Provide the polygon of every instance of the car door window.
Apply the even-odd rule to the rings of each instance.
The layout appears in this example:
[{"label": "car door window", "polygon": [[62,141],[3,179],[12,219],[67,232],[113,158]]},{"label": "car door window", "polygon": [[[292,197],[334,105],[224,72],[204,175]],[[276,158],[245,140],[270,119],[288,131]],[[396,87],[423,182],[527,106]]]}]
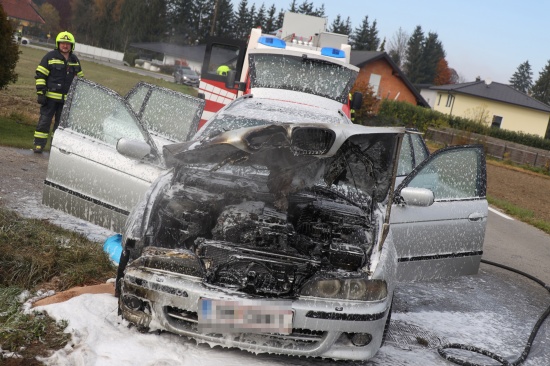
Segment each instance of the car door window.
[{"label": "car door window", "polygon": [[104,142],[115,147],[118,140],[123,137],[146,142],[146,138],[135,115],[121,97],[102,87],[94,83],[82,80],[77,83],[70,104],[70,111],[64,120],[63,126],[74,131]]},{"label": "car door window", "polygon": [[127,99],[132,108],[138,115],[151,135],[162,138],[166,142],[180,142],[187,141],[197,130],[201,115],[204,108],[205,101],[179,92],[145,83],[140,83],[128,94]]},{"label": "car door window", "polygon": [[479,151],[476,149],[462,149],[459,152],[452,149],[438,153],[406,184],[408,187],[425,188],[432,190],[436,201],[463,199],[469,199],[481,196],[479,181],[478,177],[481,176],[479,160]]},{"label": "car door window", "polygon": [[410,137],[406,134],[402,141],[397,170],[397,176],[404,176],[410,173],[414,168],[413,161],[413,155],[411,150]]},{"label": "car door window", "polygon": [[410,134],[410,139],[411,139],[414,157],[415,167],[421,163],[423,161],[429,156],[429,152],[424,142],[423,137],[419,134]]},{"label": "car door window", "polygon": [[138,116],[141,112],[141,109],[144,105],[145,99],[150,89],[146,87],[141,86],[137,86],[132,92],[128,94],[127,99],[128,102],[132,108],[132,109]]}]

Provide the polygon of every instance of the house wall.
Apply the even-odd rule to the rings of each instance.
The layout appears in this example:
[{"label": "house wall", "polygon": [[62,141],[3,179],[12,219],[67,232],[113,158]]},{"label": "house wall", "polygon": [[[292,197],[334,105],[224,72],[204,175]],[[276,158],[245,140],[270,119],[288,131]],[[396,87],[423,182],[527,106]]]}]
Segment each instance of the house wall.
[{"label": "house wall", "polygon": [[550,113],[496,101],[459,94],[454,94],[454,99],[447,105],[449,94],[446,92],[439,92],[435,101],[434,110],[444,113],[480,121],[483,120],[487,125],[491,125],[494,116],[501,116],[502,120],[500,128],[518,132],[534,134],[544,138],[550,117]]},{"label": "house wall", "polygon": [[428,89],[421,89],[420,93],[423,98],[427,101],[430,107],[430,108],[434,109],[434,106],[437,99],[438,94],[437,91]]},{"label": "house wall", "polygon": [[356,83],[364,83],[368,84],[372,74],[377,74],[381,76],[379,89],[377,94],[380,98],[403,101],[416,105],[416,99],[413,93],[397,74],[393,75],[393,70],[390,65],[384,60],[377,60],[361,67]]}]

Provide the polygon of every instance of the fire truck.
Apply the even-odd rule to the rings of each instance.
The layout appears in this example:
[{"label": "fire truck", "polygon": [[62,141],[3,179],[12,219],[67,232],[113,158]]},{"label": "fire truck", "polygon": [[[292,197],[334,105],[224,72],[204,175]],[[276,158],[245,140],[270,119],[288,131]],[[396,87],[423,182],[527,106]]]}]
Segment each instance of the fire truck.
[{"label": "fire truck", "polygon": [[282,28],[274,34],[263,34],[260,28],[252,29],[247,41],[213,37],[208,40],[202,69],[199,90],[207,102],[201,120],[201,125],[225,105],[243,94],[252,94],[259,97],[310,105],[321,108],[338,110],[349,117],[351,109],[358,109],[361,103],[362,97],[360,93],[354,93],[350,99],[350,91],[357,77],[359,69],[349,63],[351,50],[347,35],[326,32],[327,19],[308,15],[286,12],[284,18]]}]

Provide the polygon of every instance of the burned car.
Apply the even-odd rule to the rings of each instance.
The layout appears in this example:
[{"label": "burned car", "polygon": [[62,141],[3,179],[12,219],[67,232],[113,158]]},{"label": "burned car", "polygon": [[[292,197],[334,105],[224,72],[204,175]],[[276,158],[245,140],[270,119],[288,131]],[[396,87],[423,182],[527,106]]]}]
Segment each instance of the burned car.
[{"label": "burned car", "polygon": [[[156,169],[142,181],[155,177],[138,203],[130,210],[123,234],[123,249],[118,271],[116,288],[121,316],[144,331],[167,331],[214,345],[239,348],[247,351],[341,359],[365,360],[374,356],[382,343],[389,321],[396,282],[477,273],[481,257],[487,212],[484,150],[478,146],[464,146],[442,149],[418,164],[395,189],[404,142],[411,135],[403,128],[379,128],[354,125],[343,115],[296,103],[287,103],[249,96],[239,98],[216,114],[202,129],[194,134],[195,116],[183,125],[188,137],[168,144],[168,117],[143,118],[143,111],[155,110],[154,88],[147,87],[143,97],[122,98],[102,90],[118,101],[128,115],[125,129],[132,120],[145,141],[120,136],[113,151],[102,149],[103,155],[118,155],[118,165],[97,164],[102,176],[142,178],[148,164]],[[89,99],[79,99],[92,91],[77,86],[69,96],[60,127],[64,140],[54,137],[46,185],[50,204],[65,199],[58,207],[98,221],[94,210],[115,211],[107,225],[119,223],[116,201],[130,206],[117,182],[96,180],[92,188],[76,174],[62,173],[54,158],[99,160],[93,147],[79,144],[95,138],[76,127]],[[97,122],[102,133],[122,125],[111,121],[119,114],[105,112]],[[106,141],[91,141],[100,148]],[[189,100],[188,109],[196,105]]]}]

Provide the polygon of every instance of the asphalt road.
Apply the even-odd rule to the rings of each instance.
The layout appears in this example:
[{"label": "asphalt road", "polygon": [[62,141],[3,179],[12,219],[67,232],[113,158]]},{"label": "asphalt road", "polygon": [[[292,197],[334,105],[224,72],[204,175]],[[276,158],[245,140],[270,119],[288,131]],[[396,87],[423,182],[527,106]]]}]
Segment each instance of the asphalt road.
[{"label": "asphalt road", "polygon": [[548,284],[550,284],[550,236],[542,231],[536,228],[517,220],[490,211],[487,225],[482,258],[518,269],[538,278]]}]

